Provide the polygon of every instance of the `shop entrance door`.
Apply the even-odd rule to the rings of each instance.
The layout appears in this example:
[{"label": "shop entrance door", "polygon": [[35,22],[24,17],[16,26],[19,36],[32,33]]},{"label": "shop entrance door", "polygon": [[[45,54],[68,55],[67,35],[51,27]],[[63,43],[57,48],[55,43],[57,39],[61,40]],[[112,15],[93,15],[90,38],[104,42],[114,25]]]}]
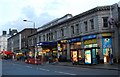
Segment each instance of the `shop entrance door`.
[{"label": "shop entrance door", "polygon": [[78,54],[77,56],[77,51],[72,51],[72,62],[73,64],[77,64],[78,60],[78,56],[77,58]]},{"label": "shop entrance door", "polygon": [[110,56],[112,53],[112,48],[104,48],[103,50],[104,60],[104,64],[108,64],[110,60]]},{"label": "shop entrance door", "polygon": [[96,62],[96,53],[98,52],[98,48],[91,47],[93,48],[89,48],[85,49],[85,64],[96,64],[97,60]]}]

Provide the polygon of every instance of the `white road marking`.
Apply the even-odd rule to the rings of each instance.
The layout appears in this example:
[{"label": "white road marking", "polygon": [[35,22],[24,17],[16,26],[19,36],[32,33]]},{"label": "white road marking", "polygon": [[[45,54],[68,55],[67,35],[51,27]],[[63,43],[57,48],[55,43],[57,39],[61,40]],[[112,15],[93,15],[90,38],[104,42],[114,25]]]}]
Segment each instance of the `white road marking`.
[{"label": "white road marking", "polygon": [[54,71],[54,72],[63,74],[72,75],[76,75],[78,74],[66,73],[66,72]]},{"label": "white road marking", "polygon": [[31,68],[33,67],[27,66],[25,67]]},{"label": "white road marking", "polygon": [[49,71],[51,70],[44,69],[42,68],[38,68],[41,70]]}]

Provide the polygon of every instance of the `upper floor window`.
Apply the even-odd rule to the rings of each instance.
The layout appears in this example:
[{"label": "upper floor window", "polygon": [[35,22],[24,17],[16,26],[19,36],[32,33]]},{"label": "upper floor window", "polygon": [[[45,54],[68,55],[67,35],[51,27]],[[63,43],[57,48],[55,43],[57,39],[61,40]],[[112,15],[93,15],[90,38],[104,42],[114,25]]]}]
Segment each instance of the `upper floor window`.
[{"label": "upper floor window", "polygon": [[90,23],[91,29],[94,29],[94,20],[92,19],[91,18]]},{"label": "upper floor window", "polygon": [[55,39],[57,39],[57,31],[55,31],[54,36]]},{"label": "upper floor window", "polygon": [[103,27],[108,27],[108,17],[103,17]]},{"label": "upper floor window", "polygon": [[51,33],[51,40],[53,40],[53,33]]},{"label": "upper floor window", "polygon": [[71,34],[74,34],[74,26],[71,26]]},{"label": "upper floor window", "polygon": [[76,33],[79,33],[79,24],[76,24]]},{"label": "upper floor window", "polygon": [[61,29],[61,34],[63,38],[64,35],[64,29]]},{"label": "upper floor window", "polygon": [[84,23],[85,27],[85,31],[88,31],[87,22],[86,20]]},{"label": "upper floor window", "polygon": [[45,41],[45,35],[43,35],[43,41]]},{"label": "upper floor window", "polygon": [[39,36],[39,42],[41,42],[41,36]]},{"label": "upper floor window", "polygon": [[49,32],[49,40],[51,40],[51,34]]},{"label": "upper floor window", "polygon": [[47,42],[49,38],[49,34],[47,34],[46,36]]}]

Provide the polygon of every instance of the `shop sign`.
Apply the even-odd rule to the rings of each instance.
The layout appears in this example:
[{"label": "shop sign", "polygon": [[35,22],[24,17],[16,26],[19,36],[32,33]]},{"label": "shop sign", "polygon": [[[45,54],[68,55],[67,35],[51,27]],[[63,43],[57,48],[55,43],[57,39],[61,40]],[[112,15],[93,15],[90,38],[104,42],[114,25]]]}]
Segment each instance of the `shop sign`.
[{"label": "shop sign", "polygon": [[83,43],[86,45],[87,44],[92,44],[97,43],[97,39],[93,39],[89,40],[87,40]]},{"label": "shop sign", "polygon": [[84,40],[92,39],[97,37],[97,35],[90,35],[88,36],[84,36],[83,39]]},{"label": "shop sign", "polygon": [[103,38],[102,40],[102,44],[103,48],[112,48],[112,38]]},{"label": "shop sign", "polygon": [[72,38],[74,39],[70,39],[69,42],[76,42],[80,41],[80,38]]},{"label": "shop sign", "polygon": [[110,33],[103,33],[102,36],[112,36],[112,34]]},{"label": "shop sign", "polygon": [[61,43],[66,43],[68,41],[66,40],[61,40]]}]

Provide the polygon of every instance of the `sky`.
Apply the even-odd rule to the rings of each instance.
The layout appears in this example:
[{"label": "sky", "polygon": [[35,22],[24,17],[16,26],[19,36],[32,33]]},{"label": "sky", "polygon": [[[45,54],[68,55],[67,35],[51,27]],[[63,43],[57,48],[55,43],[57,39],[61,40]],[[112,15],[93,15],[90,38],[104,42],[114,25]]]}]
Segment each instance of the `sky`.
[{"label": "sky", "polygon": [[[33,24],[32,22],[35,22],[35,27],[37,28],[57,18],[59,18],[67,14],[72,14],[74,16],[91,9],[98,6],[111,5],[119,2],[119,0],[0,0],[0,35],[2,35],[2,32],[3,30],[8,31],[10,27],[12,29],[17,29],[18,31],[18,32],[24,29],[25,28],[33,28]],[[25,22],[22,20],[24,20],[33,21],[31,22]]]}]

